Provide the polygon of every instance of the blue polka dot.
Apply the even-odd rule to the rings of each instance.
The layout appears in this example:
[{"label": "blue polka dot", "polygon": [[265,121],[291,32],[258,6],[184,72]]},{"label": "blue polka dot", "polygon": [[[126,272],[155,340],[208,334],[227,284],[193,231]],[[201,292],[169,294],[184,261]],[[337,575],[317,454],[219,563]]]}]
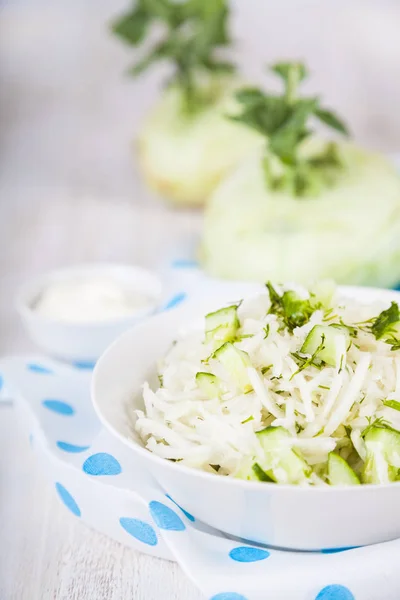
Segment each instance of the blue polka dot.
[{"label": "blue polka dot", "polygon": [[0,373],[0,391],[1,391],[3,387],[3,382],[4,384],[3,380],[3,378]]},{"label": "blue polka dot", "polygon": [[147,523],[137,519],[122,517],[124,518],[120,518],[120,523],[124,530],[129,534],[138,540],[148,545],[153,546],[157,545],[158,541],[157,536],[153,527]]},{"label": "blue polka dot", "polygon": [[52,411],[61,415],[68,416],[72,416],[75,412],[74,408],[69,404],[63,401],[58,400],[54,399],[47,399],[42,402],[43,406]]},{"label": "blue polka dot", "polygon": [[186,293],[182,292],[177,294],[168,301],[165,306],[163,310],[168,310],[174,308],[180,304],[186,299],[187,295]]},{"label": "blue polka dot", "polygon": [[74,367],[81,370],[93,370],[96,364],[96,362],[90,361],[77,361],[73,363],[73,365]]},{"label": "blue polka dot", "polygon": [[266,550],[258,548],[253,547],[241,546],[242,547],[237,547],[231,550],[229,554],[230,558],[238,562],[254,562],[263,560],[269,557],[270,553]]},{"label": "blue polka dot", "polygon": [[198,268],[199,267],[199,263],[194,260],[182,259],[177,259],[172,262],[172,268],[181,269],[189,268],[188,269],[194,268]]},{"label": "blue polka dot", "polygon": [[83,465],[83,471],[90,475],[95,476],[112,476],[120,474],[122,470],[121,466],[117,459],[110,454],[106,453],[98,453],[92,455],[87,458]]},{"label": "blue polka dot", "polygon": [[191,522],[195,522],[195,517],[193,516],[185,510],[177,503],[167,494],[166,493],[166,497],[174,503],[183,513]]},{"label": "blue polka dot", "polygon": [[149,505],[150,512],[155,522],[161,529],[173,531],[182,531],[186,529],[185,525],[179,516],[171,509],[165,505],[161,503],[156,501],[152,501]]},{"label": "blue polka dot", "polygon": [[31,448],[33,445],[34,438],[32,433],[30,433],[29,437],[29,441]]},{"label": "blue polka dot", "polygon": [[57,441],[56,444],[58,448],[66,452],[71,453],[78,453],[83,452],[89,449],[90,446],[80,446],[61,441]]},{"label": "blue polka dot", "polygon": [[27,365],[27,369],[35,373],[44,374],[53,374],[53,371],[48,368],[38,364],[31,363]]},{"label": "blue polka dot", "polygon": [[324,554],[333,554],[347,551],[352,550],[357,548],[359,547],[345,547],[341,548],[325,549],[324,549],[320,551]]},{"label": "blue polka dot", "polygon": [[247,600],[246,597],[240,594],[233,592],[227,592],[223,593],[220,593],[212,597],[211,600]]},{"label": "blue polka dot", "polygon": [[315,600],[355,600],[355,598],[348,588],[341,585],[334,584],[326,587],[321,590],[317,596]]},{"label": "blue polka dot", "polygon": [[60,498],[66,507],[76,516],[80,517],[81,513],[80,509],[76,502],[69,492],[61,484],[57,482],[55,485],[57,491]]}]

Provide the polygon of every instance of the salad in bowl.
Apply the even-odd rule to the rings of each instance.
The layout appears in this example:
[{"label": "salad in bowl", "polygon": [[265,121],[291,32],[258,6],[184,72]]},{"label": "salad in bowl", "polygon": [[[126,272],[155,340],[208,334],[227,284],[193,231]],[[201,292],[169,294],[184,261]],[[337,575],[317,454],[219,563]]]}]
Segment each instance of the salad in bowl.
[{"label": "salad in bowl", "polygon": [[[193,306],[155,317],[121,337],[99,361],[93,379],[93,398],[99,416],[109,428],[136,451],[132,458],[145,462],[159,484],[183,506],[201,520],[232,535],[276,546],[309,550],[356,546],[392,539],[400,535],[400,522],[395,509],[400,493],[400,403],[400,313],[397,293],[365,288],[336,288],[328,281],[308,290],[295,285],[276,285],[269,282],[258,294],[233,303],[226,300],[211,310]],[[202,310],[205,317],[195,321]]]},{"label": "salad in bowl", "polygon": [[387,483],[400,478],[400,399],[400,351],[400,313],[396,302],[383,312],[356,302],[337,302],[332,298],[333,288],[321,286],[309,294],[276,288],[269,282],[266,293],[206,314],[204,330],[196,331],[175,343],[159,365],[157,389],[153,391],[147,382],[143,386],[144,410],[137,410],[135,428],[148,449],[161,457],[221,475],[268,482],[307,485],[350,485]]}]

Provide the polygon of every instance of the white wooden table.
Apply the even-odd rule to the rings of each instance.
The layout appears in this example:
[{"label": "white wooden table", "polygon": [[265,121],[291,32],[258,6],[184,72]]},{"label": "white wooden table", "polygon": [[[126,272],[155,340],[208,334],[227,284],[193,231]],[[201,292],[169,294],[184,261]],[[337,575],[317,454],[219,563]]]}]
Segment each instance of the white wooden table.
[{"label": "white wooden table", "polygon": [[[16,421],[12,406],[0,404],[0,600],[200,600],[201,595],[175,564],[136,553],[91,530],[70,515],[61,504],[36,463],[25,434]],[[29,352],[31,345],[22,332],[12,306],[13,295],[20,282],[32,272],[68,262],[109,259],[155,264],[165,248],[172,253],[178,233],[181,240],[196,233],[198,219],[195,213],[180,218],[160,206],[154,211],[137,210],[121,201],[106,202],[83,198],[76,202],[65,197],[53,199],[49,208],[47,198],[24,204],[22,213],[18,205],[2,207],[0,220],[6,219],[7,227],[1,227],[2,248],[7,250],[7,259],[0,255],[0,354],[15,352]],[[172,233],[170,247],[162,234],[165,228]],[[16,241],[22,218],[25,222],[22,236]],[[121,227],[126,230],[121,240]]]},{"label": "white wooden table", "polygon": [[[166,258],[179,255],[181,247],[196,242],[202,218],[198,213],[176,213],[153,201],[143,188],[127,148],[159,81],[159,73],[133,84],[122,81],[120,74],[129,60],[126,50],[104,35],[104,23],[121,7],[127,6],[125,0],[0,0],[0,93],[0,355],[32,350],[13,311],[13,296],[18,286],[31,274],[57,266],[91,260],[120,260],[156,267]],[[0,600],[200,600],[201,596],[176,565],[137,554],[86,528],[65,511],[35,463],[10,406],[0,406]],[[347,116],[358,140],[392,153],[400,149],[400,80],[397,73],[400,62],[400,6],[397,0],[325,0],[282,0],[278,3],[261,0],[232,0],[237,9],[235,25],[240,61],[255,78],[262,72],[254,65],[288,56],[304,56],[316,76],[309,88],[324,92],[326,99]]]}]

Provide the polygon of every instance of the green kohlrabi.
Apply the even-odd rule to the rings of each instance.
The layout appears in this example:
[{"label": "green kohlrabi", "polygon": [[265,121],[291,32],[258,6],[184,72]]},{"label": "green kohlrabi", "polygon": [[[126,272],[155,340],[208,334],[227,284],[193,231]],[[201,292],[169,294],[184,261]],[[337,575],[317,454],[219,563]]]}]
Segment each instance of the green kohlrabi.
[{"label": "green kohlrabi", "polygon": [[284,81],[283,94],[265,93],[257,88],[245,88],[236,93],[239,109],[230,118],[243,124],[263,137],[264,143],[257,155],[250,158],[232,172],[211,195],[207,209],[201,251],[202,264],[210,274],[217,277],[262,281],[269,280],[307,283],[328,277],[344,283],[392,286],[400,281],[400,178],[390,163],[383,157],[345,142],[318,139],[313,135],[312,122],[319,121],[342,134],[347,134],[347,128],[334,113],[322,106],[318,97],[300,97],[297,87],[307,73],[302,63],[280,63],[271,68]]},{"label": "green kohlrabi", "polygon": [[[234,93],[238,86],[235,66],[224,56],[231,44],[228,25],[228,0],[182,0],[137,0],[132,9],[113,23],[113,31],[124,41],[138,50],[139,56],[129,72],[136,77],[155,64],[164,61],[171,69],[171,75],[158,103],[146,119],[138,139],[138,154],[143,173],[150,187],[172,202],[192,205],[204,203],[210,193],[231,168],[260,143],[261,136],[240,124],[230,122],[224,117],[235,105]],[[145,43],[145,50],[140,49]]]}]

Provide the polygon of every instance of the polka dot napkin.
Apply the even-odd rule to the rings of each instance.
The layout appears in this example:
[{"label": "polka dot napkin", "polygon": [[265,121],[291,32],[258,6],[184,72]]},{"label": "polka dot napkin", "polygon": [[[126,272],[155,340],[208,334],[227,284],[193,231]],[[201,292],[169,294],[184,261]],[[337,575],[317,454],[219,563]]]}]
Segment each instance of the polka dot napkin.
[{"label": "polka dot napkin", "polygon": [[307,553],[283,551],[253,545],[241,540],[231,539],[199,522],[154,482],[149,475],[133,463],[129,449],[103,430],[92,408],[89,393],[90,369],[87,365],[67,366],[45,358],[20,357],[0,360],[0,373],[12,398],[20,420],[25,422],[30,442],[47,474],[60,501],[72,515],[111,537],[140,551],[164,558],[176,560],[209,600],[400,600],[400,571],[398,567],[400,540],[368,547],[331,552]]}]

